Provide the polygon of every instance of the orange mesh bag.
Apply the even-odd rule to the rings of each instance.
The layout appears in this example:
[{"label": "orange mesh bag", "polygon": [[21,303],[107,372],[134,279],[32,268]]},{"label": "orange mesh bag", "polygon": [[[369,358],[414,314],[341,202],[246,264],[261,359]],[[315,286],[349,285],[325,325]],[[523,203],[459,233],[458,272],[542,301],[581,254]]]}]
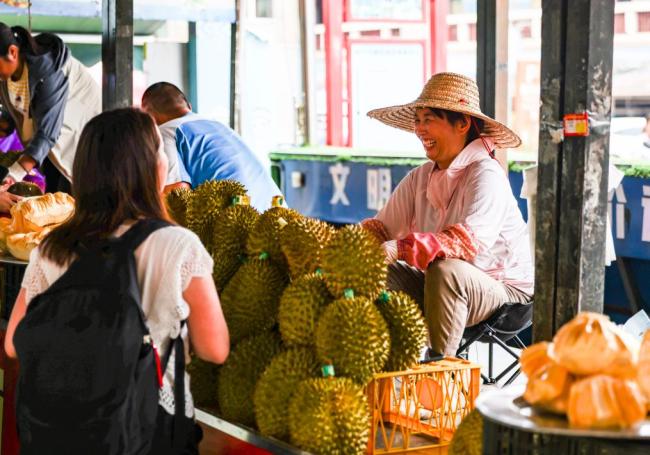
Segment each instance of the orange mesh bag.
[{"label": "orange mesh bag", "polygon": [[646,414],[645,401],[639,388],[635,382],[605,375],[595,375],[576,382],[571,388],[568,405],[567,415],[571,426],[586,428],[627,428],[635,425],[644,419]]},{"label": "orange mesh bag", "polygon": [[595,313],[585,312],[579,314],[559,330],[554,339],[553,356],[556,361],[574,375],[585,376],[597,374],[605,374],[632,379],[636,376],[636,368],[638,360],[638,343],[621,330],[604,315]]}]

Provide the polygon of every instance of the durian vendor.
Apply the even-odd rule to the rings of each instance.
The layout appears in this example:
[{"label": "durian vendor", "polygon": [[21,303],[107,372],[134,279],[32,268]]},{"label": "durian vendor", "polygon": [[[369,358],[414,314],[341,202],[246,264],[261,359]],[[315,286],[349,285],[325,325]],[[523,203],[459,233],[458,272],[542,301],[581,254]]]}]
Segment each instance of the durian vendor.
[{"label": "durian vendor", "polygon": [[17,162],[9,167],[6,180],[13,182],[20,181],[35,168],[39,167],[45,176],[49,191],[69,191],[72,165],[81,131],[88,120],[101,112],[102,103],[101,89],[84,66],[72,56],[69,49],[58,36],[48,33],[33,36],[23,27],[0,23],[0,101],[15,121],[21,141],[25,146],[24,152]]},{"label": "durian vendor", "polygon": [[363,220],[362,225],[382,241],[389,265],[388,288],[408,292],[420,304],[427,322],[430,341],[430,356],[455,356],[466,326],[472,326],[486,319],[507,302],[532,303],[534,274],[527,228],[512,191],[506,173],[494,156],[495,147],[506,148],[520,145],[521,139],[505,125],[483,114],[480,109],[478,86],[475,81],[463,75],[451,73],[438,73],[429,80],[416,100],[407,104],[372,110],[367,114],[389,126],[416,133],[429,161],[411,171],[398,185],[385,206],[371,219]]},{"label": "durian vendor", "polygon": [[179,88],[169,82],[159,82],[147,88],[142,97],[142,108],[151,115],[159,126],[164,142],[165,152],[170,163],[166,191],[188,184],[195,187],[206,181],[213,180],[233,179],[243,184],[246,188],[251,199],[251,205],[261,212],[271,207],[272,197],[281,194],[270,173],[259,159],[236,132],[219,122],[202,117],[192,112],[191,104]]}]

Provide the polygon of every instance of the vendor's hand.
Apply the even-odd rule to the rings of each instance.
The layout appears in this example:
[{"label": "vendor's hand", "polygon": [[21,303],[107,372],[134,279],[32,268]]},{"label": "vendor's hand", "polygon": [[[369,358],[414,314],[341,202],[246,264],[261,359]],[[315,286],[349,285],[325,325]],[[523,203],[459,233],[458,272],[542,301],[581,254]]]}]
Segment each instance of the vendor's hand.
[{"label": "vendor's hand", "polygon": [[10,193],[6,191],[2,191],[0,194],[0,212],[5,212],[5,213],[10,211],[11,207],[21,200],[24,197]]},{"label": "vendor's hand", "polygon": [[15,183],[15,181],[12,176],[7,176],[2,182],[2,187],[1,185],[0,190],[2,190],[4,191],[9,187]]},{"label": "vendor's hand", "polygon": [[392,264],[398,260],[398,248],[396,240],[391,240],[383,243],[382,248],[386,257],[385,263]]}]

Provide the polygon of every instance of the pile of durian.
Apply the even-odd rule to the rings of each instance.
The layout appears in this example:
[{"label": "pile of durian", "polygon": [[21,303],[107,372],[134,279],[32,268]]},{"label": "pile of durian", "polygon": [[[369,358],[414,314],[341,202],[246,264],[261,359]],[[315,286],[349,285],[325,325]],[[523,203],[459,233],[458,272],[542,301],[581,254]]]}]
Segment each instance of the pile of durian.
[{"label": "pile of durian", "polygon": [[192,392],[197,405],[217,412],[226,420],[257,428],[263,435],[278,438],[310,452],[325,454],[363,454],[367,447],[370,427],[369,410],[364,387],[376,372],[408,369],[415,364],[426,341],[426,328],[420,309],[406,294],[385,291],[387,268],[380,244],[360,226],[348,226],[337,229],[278,204],[261,214],[249,205],[245,188],[235,181],[207,181],[194,190],[174,190],[167,198],[168,210],[176,222],[196,232],[214,259],[214,277],[231,338],[231,354],[223,366],[217,367],[194,359],[189,368]]},{"label": "pile of durian", "polygon": [[536,343],[523,351],[520,360],[522,372],[529,378],[523,398],[530,404],[541,410],[567,416],[570,426],[580,428],[630,428],[643,421],[650,410],[650,330],[646,333],[641,343],[622,330],[602,314],[585,312],[579,314],[559,330],[551,343],[547,342]]}]

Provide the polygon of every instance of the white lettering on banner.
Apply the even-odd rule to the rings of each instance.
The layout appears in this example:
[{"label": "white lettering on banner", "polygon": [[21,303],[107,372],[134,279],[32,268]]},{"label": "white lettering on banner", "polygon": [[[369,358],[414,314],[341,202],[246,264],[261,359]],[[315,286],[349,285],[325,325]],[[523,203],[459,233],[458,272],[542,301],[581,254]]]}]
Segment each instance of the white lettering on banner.
[{"label": "white lettering on banner", "polygon": [[617,203],[616,206],[616,239],[625,239],[625,205],[627,201],[622,184],[619,184],[615,191]]},{"label": "white lettering on banner", "polygon": [[378,205],[378,171],[373,169],[367,169],[367,208],[370,210],[379,210]]},{"label": "white lettering on banner", "polygon": [[386,168],[376,169],[367,169],[367,209],[380,211],[387,202],[391,194],[392,186],[390,169]]},{"label": "white lettering on banner", "polygon": [[650,242],[650,186],[643,185],[643,196],[641,201],[643,209],[642,236],[642,241]]},{"label": "white lettering on banner", "polygon": [[329,172],[332,177],[334,191],[329,204],[334,205],[340,202],[340,203],[346,206],[351,205],[345,193],[345,188],[350,171],[350,167],[342,165],[340,162],[335,165],[329,167]]},{"label": "white lettering on banner", "polygon": [[391,195],[392,188],[391,181],[391,176],[390,169],[386,168],[381,168],[383,169],[379,169],[379,181],[378,188],[379,186],[378,195],[379,193],[378,202],[378,210],[384,207],[388,201]]}]

